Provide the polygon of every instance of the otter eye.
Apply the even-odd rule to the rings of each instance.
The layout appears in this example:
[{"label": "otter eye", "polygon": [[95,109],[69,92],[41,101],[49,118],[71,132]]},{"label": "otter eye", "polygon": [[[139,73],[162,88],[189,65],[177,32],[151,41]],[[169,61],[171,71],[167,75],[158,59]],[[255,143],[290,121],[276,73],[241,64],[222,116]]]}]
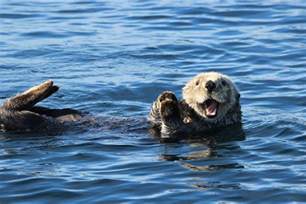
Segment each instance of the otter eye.
[{"label": "otter eye", "polygon": [[223,78],[221,81],[222,86],[226,86],[227,84],[225,80]]},{"label": "otter eye", "polygon": [[196,81],[195,85],[198,86],[200,82],[198,81]]}]

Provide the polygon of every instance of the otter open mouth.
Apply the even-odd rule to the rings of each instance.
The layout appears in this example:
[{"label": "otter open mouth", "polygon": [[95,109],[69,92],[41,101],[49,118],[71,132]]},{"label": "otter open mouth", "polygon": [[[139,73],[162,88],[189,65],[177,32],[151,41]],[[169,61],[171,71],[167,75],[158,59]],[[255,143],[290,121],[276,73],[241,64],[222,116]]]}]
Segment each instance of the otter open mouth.
[{"label": "otter open mouth", "polygon": [[213,118],[217,116],[217,115],[219,104],[220,103],[213,99],[209,99],[207,100],[203,103],[201,105],[202,107],[205,111],[205,115],[210,118]]}]

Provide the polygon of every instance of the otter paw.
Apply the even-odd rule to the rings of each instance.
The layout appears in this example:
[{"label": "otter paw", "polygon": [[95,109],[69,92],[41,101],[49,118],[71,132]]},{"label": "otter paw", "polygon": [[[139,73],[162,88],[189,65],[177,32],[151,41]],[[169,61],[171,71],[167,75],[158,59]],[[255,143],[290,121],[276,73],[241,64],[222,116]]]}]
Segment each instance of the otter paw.
[{"label": "otter paw", "polygon": [[180,116],[179,108],[178,106],[178,102],[173,100],[166,100],[161,102],[160,112],[162,120],[163,121],[168,123],[173,121],[173,122],[178,120]]},{"label": "otter paw", "polygon": [[159,95],[158,100],[161,104],[163,101],[173,101],[177,102],[177,99],[174,93],[169,91],[164,91],[163,93]]}]

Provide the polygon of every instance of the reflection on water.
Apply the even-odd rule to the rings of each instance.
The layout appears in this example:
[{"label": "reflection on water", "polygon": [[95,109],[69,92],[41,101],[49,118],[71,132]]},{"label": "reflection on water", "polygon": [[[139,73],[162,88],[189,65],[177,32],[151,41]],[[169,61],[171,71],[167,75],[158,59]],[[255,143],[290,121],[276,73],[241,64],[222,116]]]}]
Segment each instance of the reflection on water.
[{"label": "reflection on water", "polygon": [[237,190],[241,189],[240,185],[238,184],[230,184],[214,183],[209,183],[205,184],[195,184],[193,185],[194,187],[199,189],[202,190],[216,189],[224,189]]},{"label": "reflection on water", "polygon": [[[169,161],[174,162],[178,162],[179,166],[183,167],[189,171],[196,172],[222,172],[227,170],[236,169],[241,169],[246,168],[241,164],[228,160],[225,161],[218,159],[223,157],[222,154],[218,154],[218,149],[222,149],[219,144],[223,145],[226,143],[232,143],[232,148],[239,149],[239,143],[236,141],[241,141],[245,139],[245,135],[240,124],[231,128],[226,128],[217,132],[212,133],[209,135],[203,135],[196,137],[191,140],[184,142],[188,142],[186,144],[190,145],[191,149],[202,149],[197,151],[189,151],[185,154],[171,154],[172,150],[171,147],[167,147],[166,145],[164,153],[160,157],[161,160]],[[201,190],[218,189],[226,189],[237,190],[241,189],[240,183],[227,183],[226,181],[210,182],[205,181],[205,177],[201,178],[195,176],[191,182],[186,184],[194,188]]]},{"label": "reflection on water", "polygon": [[243,168],[244,167],[236,163],[224,164],[213,165],[203,166],[198,166],[187,163],[182,163],[182,166],[189,169],[193,171],[214,171],[226,169],[241,168]]},{"label": "reflection on water", "polygon": [[[236,163],[224,164],[215,164],[199,166],[186,162],[194,160],[196,161],[211,160],[218,158],[221,155],[218,155],[218,143],[223,143],[237,141],[241,141],[245,139],[245,135],[240,125],[237,127],[232,129],[226,128],[222,131],[215,132],[215,134],[207,135],[204,136],[202,135],[192,139],[192,140],[185,141],[193,147],[201,147],[201,148],[205,147],[205,149],[200,151],[190,152],[186,155],[176,155],[168,153],[168,148],[165,148],[165,153],[161,155],[161,159],[168,161],[180,161],[182,166],[189,169],[193,171],[218,170],[229,168],[243,168],[243,166]],[[236,142],[235,145],[239,145]],[[239,146],[235,147],[239,149]],[[227,132],[230,131],[231,133]]]}]

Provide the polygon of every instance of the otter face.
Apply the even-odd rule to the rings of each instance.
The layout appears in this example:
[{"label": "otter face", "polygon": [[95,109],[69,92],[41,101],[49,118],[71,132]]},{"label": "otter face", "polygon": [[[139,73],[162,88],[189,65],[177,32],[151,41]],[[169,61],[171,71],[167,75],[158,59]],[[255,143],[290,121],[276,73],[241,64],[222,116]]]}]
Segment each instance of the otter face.
[{"label": "otter face", "polygon": [[183,89],[183,97],[187,104],[192,108],[202,117],[206,120],[211,122],[215,122],[223,118],[226,114],[239,100],[239,96],[238,90],[231,80],[226,76],[222,74],[215,72],[205,72],[207,73],[202,73],[196,76],[187,83]]}]

